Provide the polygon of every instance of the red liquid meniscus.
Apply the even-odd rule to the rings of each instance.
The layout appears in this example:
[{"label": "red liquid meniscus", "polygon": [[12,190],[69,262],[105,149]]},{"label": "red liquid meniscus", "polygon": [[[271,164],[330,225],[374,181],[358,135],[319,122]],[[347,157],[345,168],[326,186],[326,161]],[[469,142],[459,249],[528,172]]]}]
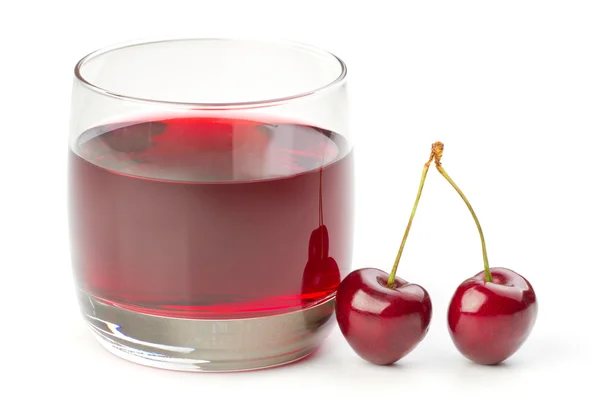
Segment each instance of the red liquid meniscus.
[{"label": "red liquid meniscus", "polygon": [[327,130],[291,123],[266,123],[245,119],[194,117],[177,117],[164,119],[127,121],[89,129],[72,143],[70,153],[70,217],[73,267],[78,288],[85,294],[122,308],[169,317],[212,319],[264,316],[298,310],[315,305],[333,296],[341,279],[349,272],[352,252],[353,174],[352,152],[345,138]]}]

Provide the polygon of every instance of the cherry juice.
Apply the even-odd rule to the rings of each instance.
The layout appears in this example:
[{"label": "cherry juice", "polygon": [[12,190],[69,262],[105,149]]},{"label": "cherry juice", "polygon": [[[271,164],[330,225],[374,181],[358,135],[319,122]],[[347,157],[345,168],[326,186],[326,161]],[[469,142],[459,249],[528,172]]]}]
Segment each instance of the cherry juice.
[{"label": "cherry juice", "polygon": [[174,117],[125,121],[89,129],[72,143],[70,154],[70,215],[73,266],[77,285],[81,293],[121,308],[168,317],[215,319],[265,316],[297,310],[318,304],[333,296],[341,279],[349,272],[352,252],[353,172],[352,152],[345,137],[330,131],[300,124],[211,117]]}]

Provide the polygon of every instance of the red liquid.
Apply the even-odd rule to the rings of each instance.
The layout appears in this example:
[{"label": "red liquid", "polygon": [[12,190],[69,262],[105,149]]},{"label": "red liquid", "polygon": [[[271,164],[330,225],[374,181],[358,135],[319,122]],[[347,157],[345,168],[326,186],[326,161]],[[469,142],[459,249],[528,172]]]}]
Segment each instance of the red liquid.
[{"label": "red liquid", "polygon": [[187,117],[136,123],[131,121],[87,130],[73,145],[70,154],[70,204],[73,265],[77,284],[82,291],[124,308],[171,317],[222,318],[260,316],[297,310],[319,303],[333,295],[342,277],[349,272],[352,251],[353,173],[352,153],[343,137],[325,130],[293,124],[267,124],[238,119]]}]

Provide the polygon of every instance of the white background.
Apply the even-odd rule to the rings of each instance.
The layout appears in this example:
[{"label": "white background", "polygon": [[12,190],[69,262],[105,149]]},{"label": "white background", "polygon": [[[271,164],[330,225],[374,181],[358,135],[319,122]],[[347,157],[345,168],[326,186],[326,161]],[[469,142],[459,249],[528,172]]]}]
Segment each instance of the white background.
[{"label": "white background", "polygon": [[[600,10],[598,2],[570,1],[294,1],[173,0],[165,1],[5,1],[0,7],[0,167],[2,178],[0,189],[0,407],[23,406],[27,403],[90,406],[230,406],[256,403],[262,406],[301,407],[346,406],[351,402],[371,406],[530,406],[553,402],[598,406],[598,334],[599,226],[600,78]],[[516,270],[531,281],[539,297],[540,313],[533,333],[521,350],[500,367],[481,367],[468,362],[454,348],[446,331],[446,306],[457,284],[482,269],[477,233],[469,213],[453,190],[435,171],[431,172],[399,272],[401,277],[425,285],[433,298],[434,314],[430,333],[416,350],[394,367],[375,367],[355,356],[336,328],[321,351],[306,361],[282,368],[242,374],[188,374],[145,368],[111,356],[97,345],[79,317],[71,278],[66,219],[66,152],[72,67],[82,55],[112,43],[163,36],[258,37],[301,41],[327,48],[348,62],[351,97],[351,131],[357,154],[357,216],[354,266],[390,268],[413,202],[423,162],[427,159],[430,143],[439,139],[446,143],[445,167],[470,198],[486,231],[491,264]]]}]

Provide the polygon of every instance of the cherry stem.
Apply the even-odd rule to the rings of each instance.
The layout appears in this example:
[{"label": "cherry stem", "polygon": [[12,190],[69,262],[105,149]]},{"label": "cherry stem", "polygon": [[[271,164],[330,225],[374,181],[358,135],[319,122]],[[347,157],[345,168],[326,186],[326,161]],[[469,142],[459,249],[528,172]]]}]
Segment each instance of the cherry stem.
[{"label": "cherry stem", "polygon": [[428,161],[423,168],[419,186],[417,194],[407,226],[399,249],[394,263],[390,274],[387,283],[387,288],[394,288],[395,277],[400,260],[405,246],[414,217],[416,213],[420,198],[423,190],[426,177],[431,163],[434,159],[435,155],[434,156],[433,150]]},{"label": "cherry stem", "polygon": [[441,158],[443,154],[443,149],[444,145],[440,142],[437,142],[432,145],[432,153],[435,157],[436,168],[442,175],[452,186],[460,196],[468,208],[474,220],[478,230],[481,242],[485,275],[485,280],[488,282],[492,282],[492,276],[490,271],[485,240],[482,228],[474,210],[467,198],[461,190],[448,174],[442,166],[441,162]]}]

